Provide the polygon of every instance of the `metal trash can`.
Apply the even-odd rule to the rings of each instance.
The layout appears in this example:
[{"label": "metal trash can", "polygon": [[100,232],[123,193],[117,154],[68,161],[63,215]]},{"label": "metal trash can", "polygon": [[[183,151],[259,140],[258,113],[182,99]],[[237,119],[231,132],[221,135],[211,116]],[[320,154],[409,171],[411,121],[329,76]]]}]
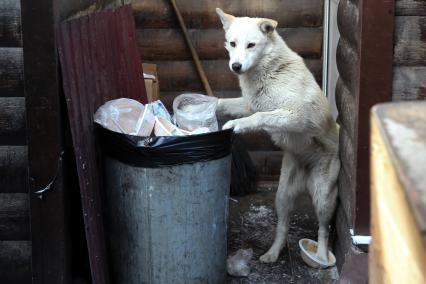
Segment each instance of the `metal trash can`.
[{"label": "metal trash can", "polygon": [[[138,159],[145,160],[161,158],[161,153],[150,153],[143,157],[134,156],[132,162],[129,155],[126,161],[119,157],[120,146],[111,139],[107,142],[112,149],[106,153],[104,160],[104,183],[106,204],[104,208],[106,212],[112,275],[115,283],[226,283],[226,273],[227,241],[226,236],[231,165],[230,147],[231,143],[231,132],[219,133],[225,141],[216,140],[216,146],[223,148],[221,156],[214,159],[207,159],[191,152],[194,160],[190,163],[150,167],[133,164]],[[206,144],[204,150],[211,151],[214,147],[210,142],[219,134],[211,133],[202,138]],[[200,135],[194,135],[183,139],[200,139]],[[174,163],[179,161],[179,155],[174,155]],[[112,133],[118,137],[127,135]],[[169,143],[167,152],[173,148]],[[183,161],[188,157],[181,156]],[[186,147],[190,147],[188,140]],[[111,134],[106,132],[110,138]],[[145,152],[139,148],[140,152]]]}]

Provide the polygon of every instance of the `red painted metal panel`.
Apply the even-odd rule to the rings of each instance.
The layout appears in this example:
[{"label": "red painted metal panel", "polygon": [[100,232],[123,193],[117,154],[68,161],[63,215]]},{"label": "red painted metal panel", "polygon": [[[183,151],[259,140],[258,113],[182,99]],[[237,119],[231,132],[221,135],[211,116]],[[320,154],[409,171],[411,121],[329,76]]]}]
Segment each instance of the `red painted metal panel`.
[{"label": "red painted metal panel", "polygon": [[109,100],[121,97],[133,98],[146,104],[146,94],[136,39],[132,8],[128,5],[117,9],[98,12],[79,18],[63,22],[60,26],[58,42],[63,79],[63,83],[76,158],[85,226],[93,283],[109,283],[105,234],[104,232],[101,198],[101,174],[98,162],[94,133],[93,114],[100,105]]}]

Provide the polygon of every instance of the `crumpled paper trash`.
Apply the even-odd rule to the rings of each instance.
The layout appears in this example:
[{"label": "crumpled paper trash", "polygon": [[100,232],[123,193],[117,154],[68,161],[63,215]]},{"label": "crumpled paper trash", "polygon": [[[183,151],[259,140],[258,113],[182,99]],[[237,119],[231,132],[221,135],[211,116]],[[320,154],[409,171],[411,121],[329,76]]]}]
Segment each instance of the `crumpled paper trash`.
[{"label": "crumpled paper trash", "polygon": [[227,270],[229,275],[239,277],[246,277],[250,274],[250,270],[249,263],[253,255],[253,251],[250,247],[250,249],[240,249],[233,255],[227,258]]}]

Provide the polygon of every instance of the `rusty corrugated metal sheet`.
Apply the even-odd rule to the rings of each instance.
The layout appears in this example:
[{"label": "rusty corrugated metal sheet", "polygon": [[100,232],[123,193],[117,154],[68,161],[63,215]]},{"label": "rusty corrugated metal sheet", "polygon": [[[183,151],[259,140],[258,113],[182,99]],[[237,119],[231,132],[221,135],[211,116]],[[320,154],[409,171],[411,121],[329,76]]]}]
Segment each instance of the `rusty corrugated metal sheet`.
[{"label": "rusty corrugated metal sheet", "polygon": [[60,26],[58,41],[60,59],[61,63],[64,89],[76,158],[86,235],[93,281],[95,283],[105,283],[109,282],[106,245],[101,204],[101,175],[99,165],[97,161],[93,119],[93,114],[100,105],[109,100],[122,97],[132,98],[145,103],[146,99],[146,94],[139,54],[136,41],[133,13],[131,7],[127,5],[115,10],[108,10],[95,13],[79,18],[63,22]]}]

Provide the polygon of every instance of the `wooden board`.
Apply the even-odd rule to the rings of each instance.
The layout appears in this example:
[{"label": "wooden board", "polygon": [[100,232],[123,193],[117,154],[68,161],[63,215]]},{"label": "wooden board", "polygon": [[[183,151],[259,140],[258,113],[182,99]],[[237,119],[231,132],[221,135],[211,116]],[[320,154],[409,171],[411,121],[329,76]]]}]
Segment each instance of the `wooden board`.
[{"label": "wooden board", "polygon": [[59,49],[63,78],[64,88],[76,159],[80,188],[82,205],[93,283],[109,283],[105,235],[101,202],[101,174],[96,155],[98,147],[95,143],[93,116],[98,107],[109,100],[122,97],[133,98],[143,103],[147,101],[139,54],[137,48],[135,31],[131,6],[124,6],[118,9],[99,12],[64,22],[60,25],[59,42]]},{"label": "wooden board", "polygon": [[393,72],[393,91],[392,89],[393,96],[392,100],[398,101],[401,100],[426,100],[426,66],[395,66]]},{"label": "wooden board", "polygon": [[371,209],[372,213],[371,230],[373,242],[370,248],[369,267],[369,283],[426,283],[426,272],[425,268],[426,258],[426,183],[424,172],[426,157],[426,103],[416,103],[404,103],[383,105],[375,108],[371,119],[372,137],[371,159],[372,167],[371,192],[372,196]]},{"label": "wooden board", "polygon": [[26,135],[25,131],[26,127],[25,114],[25,99],[22,97],[0,97],[0,144],[7,145],[26,145]]},{"label": "wooden board", "polygon": [[9,47],[5,48],[0,46],[0,94],[2,97],[9,96],[17,97],[20,96],[24,96],[23,83],[23,49],[19,47]]},{"label": "wooden board", "polygon": [[399,15],[410,16],[426,16],[426,1],[420,0],[396,0],[395,3],[395,14],[399,16]]},{"label": "wooden board", "polygon": [[0,193],[28,193],[28,165],[27,146],[0,146]]},{"label": "wooden board", "polygon": [[394,65],[401,65],[405,66],[426,65],[426,37],[425,33],[426,29],[426,16],[395,16],[394,46]]},{"label": "wooden board", "polygon": [[0,240],[30,240],[29,207],[29,198],[28,193],[0,193]]},{"label": "wooden board", "polygon": [[[192,58],[182,33],[180,29],[138,29],[137,34],[139,49],[143,60],[192,60]],[[288,28],[284,29],[278,29],[279,33],[290,47],[300,55],[306,58],[314,58],[318,59],[322,57],[322,28]],[[200,59],[205,60],[225,59],[228,58],[228,54],[224,47],[224,33],[223,29],[190,29],[189,34],[191,39]]]},{"label": "wooden board", "polygon": [[[249,0],[235,0],[231,1],[225,0],[203,1],[181,0],[177,3],[188,28],[218,28],[222,26],[218,17],[215,12],[216,7],[222,8],[225,12],[233,14],[237,16],[268,17],[278,21],[280,27],[317,27],[322,26],[323,17],[323,1],[313,0],[305,0],[301,1],[285,0],[278,1],[270,0],[265,1]],[[138,29],[143,28],[175,28],[179,26],[175,17],[169,0],[132,0],[131,2],[135,13],[136,25]]]},{"label": "wooden board", "polygon": [[0,272],[2,283],[15,284],[32,283],[31,274],[31,241],[0,241]]},{"label": "wooden board", "polygon": [[[191,91],[202,90],[203,87],[199,79],[193,61],[154,61],[153,63],[157,64],[161,92],[180,91]],[[212,88],[216,91],[220,91],[239,90],[238,80],[237,76],[232,73],[229,68],[229,60],[208,60],[206,61],[202,61],[207,77]],[[321,82],[322,66],[322,61],[314,59],[305,60],[307,66],[313,73],[318,82]]]},{"label": "wooden board", "polygon": [[21,17],[20,0],[2,0],[0,4],[0,47],[22,47],[21,28]]}]

